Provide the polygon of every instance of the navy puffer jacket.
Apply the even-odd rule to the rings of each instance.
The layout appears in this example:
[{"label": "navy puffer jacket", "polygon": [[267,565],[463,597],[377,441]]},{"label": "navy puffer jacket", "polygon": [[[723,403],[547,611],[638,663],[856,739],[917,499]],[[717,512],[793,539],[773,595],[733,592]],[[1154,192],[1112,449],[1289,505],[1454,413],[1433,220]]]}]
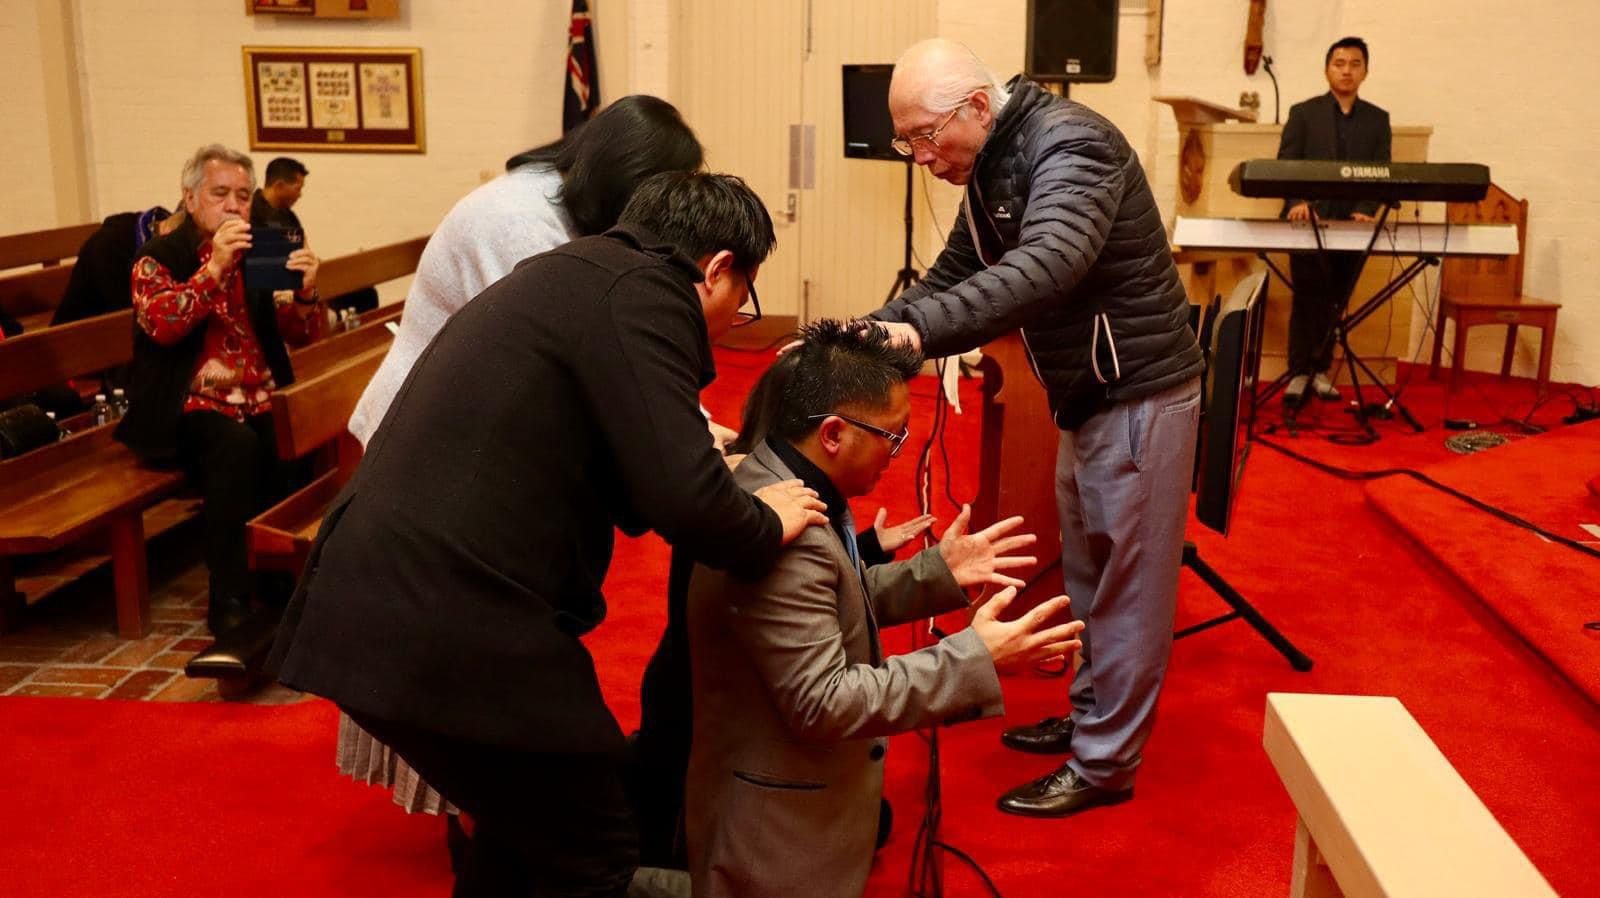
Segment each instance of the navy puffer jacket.
[{"label": "navy puffer jacket", "polygon": [[872,318],[908,322],[919,331],[929,357],[960,353],[1020,328],[1059,426],[1070,430],[1111,405],[1148,396],[1197,376],[1204,367],[1200,350],[1188,323],[1188,306],[1155,201],[1135,151],[1114,125],[1082,104],[1057,97],[1019,76],[1010,83],[1011,93],[975,163],[960,215],[944,249],[924,280],[873,314]]}]

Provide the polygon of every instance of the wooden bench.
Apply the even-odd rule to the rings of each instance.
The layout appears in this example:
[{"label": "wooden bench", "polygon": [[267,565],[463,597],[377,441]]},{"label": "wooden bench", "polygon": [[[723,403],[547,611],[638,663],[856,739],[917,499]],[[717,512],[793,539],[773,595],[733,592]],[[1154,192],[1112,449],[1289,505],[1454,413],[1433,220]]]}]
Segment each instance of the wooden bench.
[{"label": "wooden bench", "polygon": [[1557,895],[1397,699],[1386,697],[1269,693],[1264,734],[1265,749],[1294,802],[1298,814],[1291,891],[1293,898],[1435,898],[1538,898]]},{"label": "wooden bench", "polygon": [[113,425],[107,424],[79,433],[61,442],[0,463],[0,604],[10,611],[27,598],[16,589],[10,562],[11,556],[52,551],[101,532],[107,536],[113,572],[118,634],[136,639],[148,632],[150,621],[144,518],[145,509],[178,490],[185,481],[180,471],[145,468],[132,452],[112,438]]},{"label": "wooden bench", "polygon": [[0,272],[11,272],[0,277],[0,309],[22,322],[26,332],[46,326],[69,281],[73,263],[80,247],[101,225],[91,223],[0,237]]}]

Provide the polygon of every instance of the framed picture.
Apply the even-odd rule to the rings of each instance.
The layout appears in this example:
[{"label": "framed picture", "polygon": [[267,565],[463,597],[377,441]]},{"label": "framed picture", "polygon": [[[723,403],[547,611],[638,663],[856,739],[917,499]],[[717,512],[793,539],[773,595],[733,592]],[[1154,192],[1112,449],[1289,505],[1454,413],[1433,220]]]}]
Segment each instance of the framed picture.
[{"label": "framed picture", "polygon": [[425,152],[421,52],[418,48],[246,47],[242,48],[251,149],[377,152]]},{"label": "framed picture", "polygon": [[253,14],[291,14],[312,15],[315,10],[314,0],[248,0],[249,4],[247,11]]}]

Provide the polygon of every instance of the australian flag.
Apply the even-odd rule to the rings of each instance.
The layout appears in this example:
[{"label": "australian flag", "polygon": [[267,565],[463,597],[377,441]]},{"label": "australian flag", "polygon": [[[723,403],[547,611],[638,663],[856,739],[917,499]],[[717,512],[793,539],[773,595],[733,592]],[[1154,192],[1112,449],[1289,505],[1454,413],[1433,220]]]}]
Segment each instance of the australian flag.
[{"label": "australian flag", "polygon": [[568,132],[591,117],[600,105],[597,65],[594,44],[593,26],[586,0],[573,0],[569,31],[569,50],[564,95],[563,130]]}]

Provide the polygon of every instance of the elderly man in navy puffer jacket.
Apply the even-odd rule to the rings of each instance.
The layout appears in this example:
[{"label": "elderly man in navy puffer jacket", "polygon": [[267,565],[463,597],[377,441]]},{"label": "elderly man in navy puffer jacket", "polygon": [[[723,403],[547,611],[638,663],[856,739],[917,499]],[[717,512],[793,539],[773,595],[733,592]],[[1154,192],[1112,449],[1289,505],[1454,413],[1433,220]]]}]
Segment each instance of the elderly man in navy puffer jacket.
[{"label": "elderly man in navy puffer jacket", "polygon": [[1022,751],[1073,754],[1059,770],[1002,795],[1001,810],[1033,816],[1061,816],[1130,799],[1168,661],[1199,410],[1202,355],[1188,323],[1188,308],[1157,207],[1137,155],[1115,125],[1083,105],[1054,95],[1019,76],[1002,86],[969,48],[937,38],[911,46],[896,65],[888,98],[899,150],[935,176],[966,189],[961,216],[928,276],[870,317],[931,357],[964,352],[1019,328],[1060,430],[1056,489],[1063,544],[1063,575],[1074,615],[1085,622],[1081,665],[1071,682],[1071,714],[1006,731],[1004,742]]}]

